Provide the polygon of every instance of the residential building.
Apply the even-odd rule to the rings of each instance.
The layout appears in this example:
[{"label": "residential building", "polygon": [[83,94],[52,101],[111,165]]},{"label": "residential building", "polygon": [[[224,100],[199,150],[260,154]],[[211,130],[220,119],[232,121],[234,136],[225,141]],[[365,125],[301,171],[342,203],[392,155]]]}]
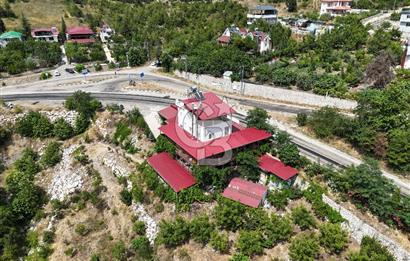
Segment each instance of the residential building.
[{"label": "residential building", "polygon": [[79,26],[75,27],[67,28],[66,32],[66,36],[67,42],[73,43],[77,43],[86,44],[93,43],[95,42],[94,33],[89,27],[83,26]]},{"label": "residential building", "polygon": [[58,35],[59,33],[57,28],[53,26],[54,27],[48,28],[37,28],[32,30],[31,33],[32,38],[39,41],[54,42],[58,42]]},{"label": "residential building", "polygon": [[19,32],[13,31],[9,31],[0,35],[0,47],[5,47],[9,42],[14,41],[22,41],[23,39],[23,34]]},{"label": "residential building", "polygon": [[400,21],[400,27],[399,27],[403,37],[407,39],[410,35],[410,8],[403,8],[401,12]]},{"label": "residential building", "polygon": [[176,103],[160,111],[159,115],[164,119],[166,123],[160,127],[161,133],[166,136],[176,144],[178,157],[189,164],[210,165],[223,165],[232,160],[234,153],[237,149],[252,145],[271,137],[271,134],[265,131],[254,128],[247,128],[234,121],[232,116],[236,111],[212,92],[202,93],[195,88],[191,88],[190,98],[182,100],[176,100]]},{"label": "residential building", "polygon": [[252,24],[256,21],[260,19],[265,21],[270,24],[273,24],[277,22],[278,15],[278,11],[274,7],[267,5],[259,5],[255,7],[257,8],[251,10],[247,15],[247,24],[250,25]]},{"label": "residential building", "polygon": [[350,12],[351,8],[352,0],[321,0],[320,13],[320,15],[328,14],[332,16],[342,15],[346,13]]},{"label": "residential building", "polygon": [[222,35],[221,36],[217,38],[218,43],[222,45],[227,45],[231,43],[232,39],[233,36],[236,35],[242,38],[249,37],[255,41],[256,41],[257,45],[258,52],[262,53],[265,52],[272,50],[271,39],[269,35],[269,34],[257,30],[253,31],[249,31],[248,29],[244,28],[240,28],[235,26],[231,26],[231,27],[226,28]]},{"label": "residential building", "polygon": [[238,202],[251,207],[256,208],[260,206],[266,198],[267,192],[267,188],[261,184],[255,183],[236,177],[231,180],[227,188],[223,191],[222,196]]},{"label": "residential building", "polygon": [[114,30],[109,27],[109,25],[105,24],[103,24],[100,29],[100,31],[99,35],[101,40],[101,42],[106,43],[114,34],[115,33]]},{"label": "residential building", "polygon": [[406,69],[410,69],[410,49],[408,41],[405,43],[403,55],[401,61],[401,68]]}]

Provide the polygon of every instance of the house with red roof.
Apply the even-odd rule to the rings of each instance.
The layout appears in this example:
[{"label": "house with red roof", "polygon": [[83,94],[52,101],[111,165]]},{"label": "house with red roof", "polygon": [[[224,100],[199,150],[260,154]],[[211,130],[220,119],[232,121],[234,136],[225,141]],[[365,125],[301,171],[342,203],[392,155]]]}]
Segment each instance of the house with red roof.
[{"label": "house with red roof", "polygon": [[254,128],[246,128],[239,123],[234,121],[232,115],[236,112],[230,105],[212,92],[203,93],[193,87],[189,98],[181,100],[176,100],[175,104],[161,110],[159,113],[166,123],[159,128],[162,134],[166,136],[175,143],[178,149],[177,153],[180,158],[190,163],[194,163],[202,165],[223,165],[231,161],[235,150],[256,144],[270,138],[271,134],[267,131]]},{"label": "house with red roof", "polygon": [[259,167],[262,171],[268,175],[272,175],[276,178],[272,179],[268,179],[275,182],[272,182],[274,187],[281,187],[284,185],[291,186],[295,181],[298,174],[298,170],[292,167],[286,165],[278,159],[268,154],[265,154],[259,158]]},{"label": "house with red roof", "polygon": [[231,26],[231,27],[226,28],[222,35],[221,36],[217,38],[217,42],[222,45],[227,45],[231,43],[232,39],[235,35],[244,38],[248,37],[257,42],[258,50],[261,53],[268,51],[272,49],[271,40],[269,34],[257,30],[253,31],[251,31],[245,28],[240,28],[235,26]]},{"label": "house with red roof", "polygon": [[84,26],[77,26],[75,27],[71,27],[66,30],[66,36],[67,42],[74,43],[87,44],[96,42],[95,41],[94,34],[93,30],[88,27]]},{"label": "house with red roof", "polygon": [[38,41],[54,42],[58,42],[58,33],[59,35],[58,29],[54,26],[50,27],[52,28],[36,28],[32,29],[31,34],[32,38]]},{"label": "house with red roof", "polygon": [[320,15],[328,14],[332,16],[336,16],[345,14],[350,12],[351,10],[352,0],[321,0],[320,13]]},{"label": "house with red roof", "polygon": [[255,183],[236,177],[231,180],[227,188],[223,191],[222,196],[238,202],[251,207],[256,208],[260,206],[266,198],[267,192],[267,188],[261,184]]}]

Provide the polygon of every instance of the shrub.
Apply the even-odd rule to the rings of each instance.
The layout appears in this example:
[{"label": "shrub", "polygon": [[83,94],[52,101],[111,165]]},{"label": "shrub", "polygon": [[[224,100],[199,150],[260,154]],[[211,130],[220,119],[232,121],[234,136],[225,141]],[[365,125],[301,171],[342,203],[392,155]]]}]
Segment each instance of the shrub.
[{"label": "shrub", "polygon": [[218,233],[217,231],[213,231],[211,235],[210,243],[213,249],[221,253],[227,253],[229,250],[229,239],[227,233]]},{"label": "shrub", "polygon": [[305,126],[307,122],[307,114],[305,113],[298,113],[296,118],[298,126]]},{"label": "shrub", "polygon": [[154,148],[155,152],[159,153],[162,152],[166,152],[170,154],[171,156],[175,156],[176,154],[176,148],[174,144],[165,136],[164,135],[160,135],[157,139]]},{"label": "shrub", "polygon": [[78,135],[86,131],[90,124],[90,121],[88,117],[83,113],[81,113],[76,117],[74,125],[74,133]]},{"label": "shrub", "polygon": [[191,221],[190,228],[190,233],[193,239],[199,243],[201,243],[204,245],[208,243],[210,239],[211,235],[212,231],[213,233],[214,228],[213,224],[210,223],[208,216],[203,215],[201,216],[196,217]]},{"label": "shrub", "polygon": [[86,67],[82,64],[76,64],[74,70],[79,73],[81,73]]},{"label": "shrub", "polygon": [[276,244],[280,242],[286,241],[291,237],[293,230],[293,225],[290,219],[286,217],[279,217],[272,213],[271,217],[264,230],[264,236],[266,240],[266,243],[265,241],[267,247],[271,247]]},{"label": "shrub", "polygon": [[117,260],[124,260],[126,256],[126,252],[127,252],[124,242],[121,240],[114,244],[113,248],[112,246],[111,254],[112,252],[112,257]]},{"label": "shrub", "polygon": [[51,73],[47,72],[42,72],[40,76],[40,80],[44,80],[48,79],[52,77]]},{"label": "shrub", "polygon": [[160,224],[160,230],[158,236],[159,243],[163,244],[167,247],[172,247],[170,248],[176,247],[183,244],[189,240],[190,234],[189,229],[189,225],[182,217],[178,217],[173,221],[165,221],[163,220]]},{"label": "shrub", "polygon": [[1,126],[3,127],[0,127],[0,146],[4,145],[4,144],[10,140],[11,136],[11,132],[9,128],[5,127]]},{"label": "shrub", "polygon": [[130,206],[132,202],[132,196],[130,192],[125,188],[120,192],[120,196],[121,200],[125,205]]},{"label": "shrub", "polygon": [[289,255],[292,260],[297,261],[312,261],[317,259],[320,250],[317,237],[315,234],[311,233],[304,233],[298,235],[294,238],[293,238],[289,247]]},{"label": "shrub", "polygon": [[395,259],[385,246],[383,246],[380,242],[375,239],[368,236],[365,236],[362,238],[360,251],[355,253],[351,253],[349,256],[349,260],[353,261],[368,260],[377,260],[394,261]]},{"label": "shrub", "polygon": [[137,255],[145,260],[149,260],[151,258],[153,251],[149,241],[148,238],[144,236],[140,236],[133,240],[132,241],[131,243],[133,248]]},{"label": "shrub", "polygon": [[300,206],[293,208],[291,214],[293,222],[297,225],[303,230],[309,229],[315,227],[316,223],[315,219],[314,218],[304,206]]},{"label": "shrub", "polygon": [[75,228],[75,232],[81,236],[85,236],[90,232],[89,228],[86,225],[82,224],[77,224]]},{"label": "shrub", "polygon": [[65,140],[71,138],[73,134],[73,129],[71,125],[65,120],[62,118],[58,118],[54,123],[53,135],[59,139],[61,140]]},{"label": "shrub", "polygon": [[247,256],[249,256],[258,255],[263,253],[263,240],[261,234],[257,231],[240,231],[238,241],[237,239],[236,246],[237,250],[241,253]]},{"label": "shrub", "polygon": [[42,138],[46,138],[51,136],[53,130],[53,126],[50,122],[47,117],[38,112],[31,111],[19,120],[16,125],[16,131],[21,135],[27,137]]},{"label": "shrub", "polygon": [[164,211],[164,205],[160,202],[154,205],[154,209],[156,213],[160,213]]},{"label": "shrub", "polygon": [[82,165],[87,165],[89,163],[89,159],[87,153],[86,155],[85,147],[86,146],[82,145],[73,151],[72,155],[76,161],[80,163]]},{"label": "shrub", "polygon": [[133,225],[133,231],[137,233],[139,235],[144,235],[146,231],[146,226],[144,222],[142,221],[136,221]]},{"label": "shrub", "polygon": [[40,161],[41,164],[46,167],[50,167],[54,166],[59,162],[60,162],[62,158],[61,143],[53,141],[49,143],[48,144],[45,149]]},{"label": "shrub", "polygon": [[85,117],[88,118],[94,115],[94,114],[98,109],[102,108],[102,106],[101,102],[91,97],[90,93],[88,93],[81,91],[76,91],[75,93],[66,99],[64,104],[67,109],[70,110],[74,110],[81,114],[84,114]]},{"label": "shrub", "polygon": [[133,184],[132,191],[131,189],[132,198],[136,203],[140,203],[142,202],[144,198],[144,195],[143,191],[140,187]]},{"label": "shrub", "polygon": [[340,224],[324,223],[324,224],[320,226],[320,234],[319,241],[320,239],[320,244],[324,247],[332,254],[337,254],[344,250],[347,246],[348,242],[348,233],[344,230],[341,228]]},{"label": "shrub", "polygon": [[250,260],[249,257],[246,256],[240,253],[237,253],[233,255],[229,260],[230,261],[248,261]]},{"label": "shrub", "polygon": [[50,230],[46,230],[45,232],[44,230],[43,237],[43,242],[49,244],[53,243],[54,242],[55,232]]},{"label": "shrub", "polygon": [[103,69],[100,63],[96,63],[94,67],[97,72],[99,71],[103,71],[101,70]]}]

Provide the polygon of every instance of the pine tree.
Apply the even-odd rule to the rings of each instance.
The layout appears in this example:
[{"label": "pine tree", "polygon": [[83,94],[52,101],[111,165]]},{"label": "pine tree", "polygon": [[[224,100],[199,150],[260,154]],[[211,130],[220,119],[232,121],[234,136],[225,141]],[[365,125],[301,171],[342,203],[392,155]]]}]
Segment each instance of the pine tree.
[{"label": "pine tree", "polygon": [[21,18],[22,28],[23,33],[27,39],[28,38],[29,38],[31,34],[31,26],[27,18],[25,17],[23,13],[22,12]]},{"label": "pine tree", "polygon": [[60,34],[62,41],[65,41],[66,39],[66,25],[64,18],[61,18],[61,30]]},{"label": "pine tree", "polygon": [[0,17],[0,33],[2,33],[6,31],[6,27],[2,19]]}]

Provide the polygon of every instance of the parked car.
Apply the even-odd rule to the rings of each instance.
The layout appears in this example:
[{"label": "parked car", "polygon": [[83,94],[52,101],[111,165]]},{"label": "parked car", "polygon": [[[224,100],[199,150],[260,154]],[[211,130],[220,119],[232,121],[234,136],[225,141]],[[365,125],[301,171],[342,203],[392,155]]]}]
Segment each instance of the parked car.
[{"label": "parked car", "polygon": [[74,74],[75,72],[74,68],[66,68],[65,71],[71,74]]},{"label": "parked car", "polygon": [[83,69],[81,72],[81,74],[85,75],[89,73],[89,70],[87,69]]},{"label": "parked car", "polygon": [[61,76],[60,72],[57,70],[55,70],[54,73],[54,77],[56,77]]}]

